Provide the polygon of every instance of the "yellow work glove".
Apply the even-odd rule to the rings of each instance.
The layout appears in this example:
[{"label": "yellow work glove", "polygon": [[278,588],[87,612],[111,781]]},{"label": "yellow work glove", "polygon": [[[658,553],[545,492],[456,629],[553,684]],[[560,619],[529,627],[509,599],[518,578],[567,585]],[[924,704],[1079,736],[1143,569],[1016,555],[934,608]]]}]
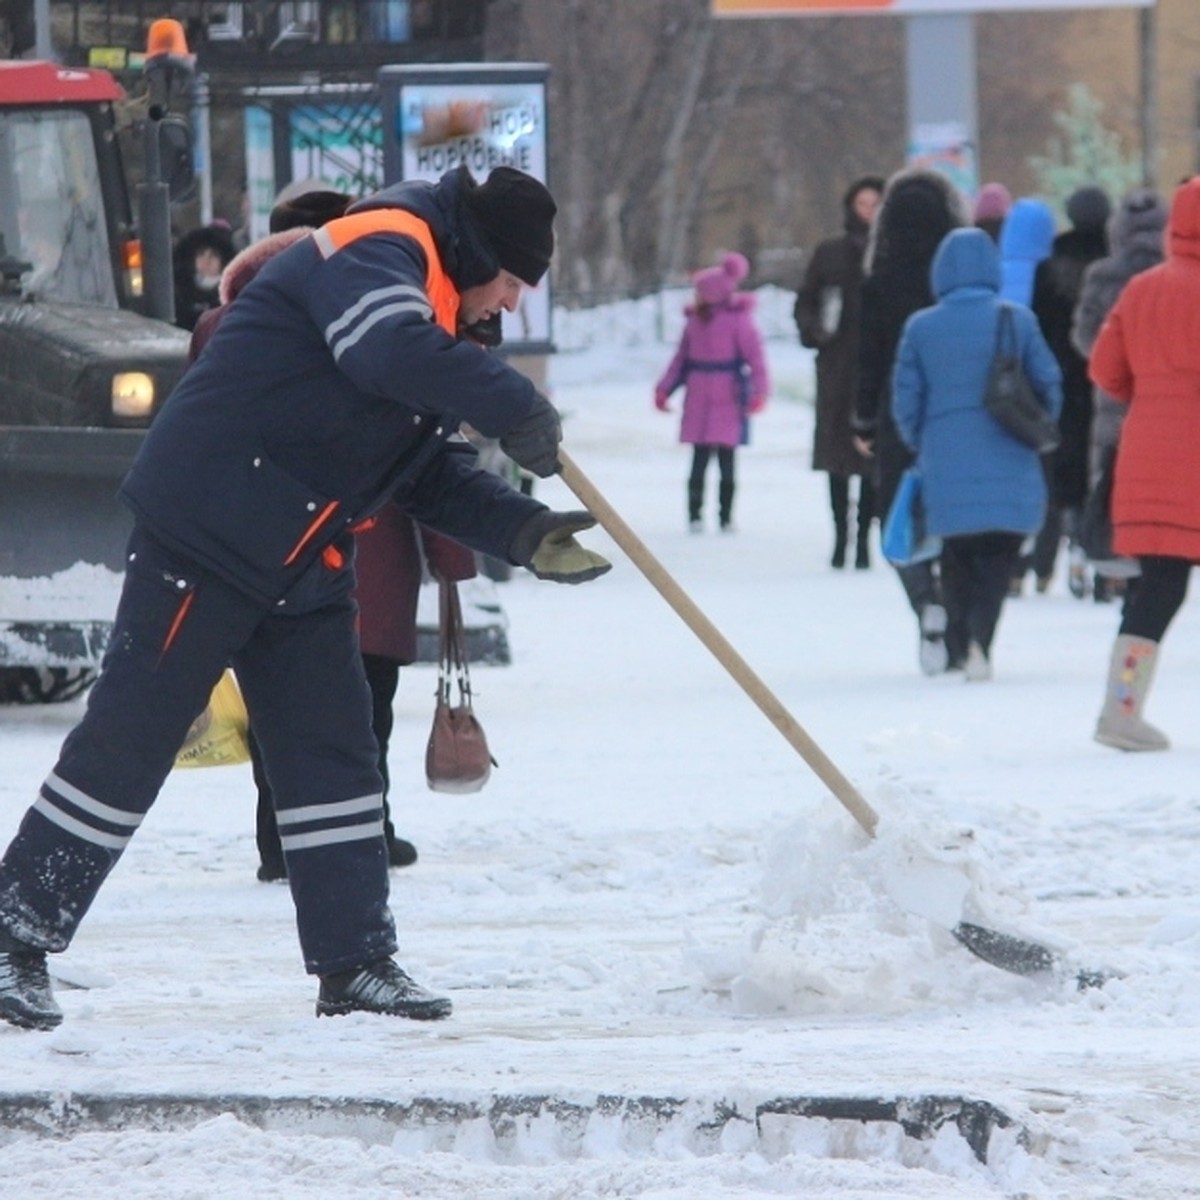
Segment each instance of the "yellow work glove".
[{"label": "yellow work glove", "polygon": [[586,511],[562,513],[545,510],[529,518],[514,537],[509,551],[512,561],[531,570],[538,578],[563,583],[576,584],[591,580],[611,570],[611,564],[602,556],[578,543],[573,534],[595,526],[596,520]]}]

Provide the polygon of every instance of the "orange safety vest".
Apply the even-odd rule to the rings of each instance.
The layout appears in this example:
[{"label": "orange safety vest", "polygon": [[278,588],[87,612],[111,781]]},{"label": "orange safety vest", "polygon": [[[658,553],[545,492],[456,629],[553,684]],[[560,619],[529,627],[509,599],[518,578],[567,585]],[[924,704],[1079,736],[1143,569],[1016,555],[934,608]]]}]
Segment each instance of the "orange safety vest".
[{"label": "orange safety vest", "polygon": [[314,238],[323,257],[327,258],[361,237],[384,232],[411,237],[422,247],[427,261],[425,291],[438,325],[453,337],[457,335],[457,320],[460,303],[460,295],[443,267],[428,223],[406,210],[385,208],[370,210],[335,219],[314,232]]},{"label": "orange safety vest", "polygon": [[[396,233],[413,238],[421,246],[426,258],[427,266],[424,287],[437,324],[452,337],[457,336],[457,320],[460,303],[460,295],[443,267],[428,224],[408,211],[397,209],[378,209],[338,218],[317,229],[313,235],[321,254],[326,259],[359,238],[381,232]],[[344,564],[344,557],[335,545],[325,546],[322,557],[326,568],[338,571]],[[297,556],[302,548],[331,513],[327,511],[321,515],[289,557],[289,562]],[[375,522],[373,517],[351,528],[352,533],[362,532]]]}]

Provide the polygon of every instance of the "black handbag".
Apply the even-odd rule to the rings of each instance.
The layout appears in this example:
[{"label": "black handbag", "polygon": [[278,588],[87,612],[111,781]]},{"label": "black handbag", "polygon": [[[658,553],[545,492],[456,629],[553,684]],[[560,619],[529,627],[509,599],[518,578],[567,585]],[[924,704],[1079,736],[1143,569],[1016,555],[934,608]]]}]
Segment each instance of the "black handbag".
[{"label": "black handbag", "polygon": [[1114,558],[1112,546],[1113,530],[1111,514],[1111,501],[1115,474],[1116,446],[1105,446],[1101,452],[1099,477],[1087,496],[1080,521],[1079,542],[1088,559],[1094,562],[1104,562]]},{"label": "black handbag", "polygon": [[1025,374],[1020,358],[1011,304],[1001,303],[994,352],[984,395],[984,405],[995,420],[1011,435],[1042,454],[1053,452],[1060,445],[1060,434],[1057,423],[1050,416],[1040,402]]}]

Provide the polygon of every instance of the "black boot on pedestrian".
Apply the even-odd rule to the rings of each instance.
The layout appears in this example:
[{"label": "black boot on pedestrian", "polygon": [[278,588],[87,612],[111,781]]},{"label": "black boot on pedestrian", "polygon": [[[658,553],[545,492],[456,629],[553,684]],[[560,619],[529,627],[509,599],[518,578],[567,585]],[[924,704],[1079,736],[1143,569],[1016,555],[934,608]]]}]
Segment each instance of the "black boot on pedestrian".
[{"label": "black boot on pedestrian", "polygon": [[64,1017],[54,998],[47,969],[45,952],[15,938],[0,928],[0,1018],[20,1028],[48,1031],[58,1026]]},{"label": "black boot on pedestrian", "polygon": [[418,853],[415,845],[404,839],[393,835],[387,842],[388,859],[390,867],[402,868],[413,865],[418,860]]},{"label": "black boot on pedestrian", "polygon": [[735,491],[735,485],[727,480],[720,480],[718,492],[719,504],[719,527],[722,532],[733,532],[734,526],[732,519],[732,507]]},{"label": "black boot on pedestrian", "polygon": [[870,516],[864,516],[860,510],[856,540],[855,569],[860,570],[870,569],[870,559],[869,544],[871,524]]},{"label": "black boot on pedestrian", "polygon": [[847,548],[847,541],[845,535],[839,532],[836,536],[835,545],[831,560],[831,566],[835,569],[842,569],[845,567]]},{"label": "black boot on pedestrian", "polygon": [[452,1010],[451,1000],[434,995],[411,979],[391,958],[378,960],[363,967],[322,977],[316,1009],[316,1016],[343,1015],[358,1011],[403,1017],[416,1020],[438,1020],[448,1017]]}]

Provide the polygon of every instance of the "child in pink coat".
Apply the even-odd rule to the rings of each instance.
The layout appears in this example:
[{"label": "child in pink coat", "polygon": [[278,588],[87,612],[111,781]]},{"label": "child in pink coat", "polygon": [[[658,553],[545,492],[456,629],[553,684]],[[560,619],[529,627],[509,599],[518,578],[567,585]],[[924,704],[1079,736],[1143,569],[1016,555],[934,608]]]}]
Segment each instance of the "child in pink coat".
[{"label": "child in pink coat", "polygon": [[721,531],[732,532],[732,506],[735,488],[734,457],[736,447],[748,441],[748,417],[763,411],[769,387],[761,336],[752,318],[755,297],[735,291],[736,285],[749,274],[748,260],[738,253],[724,254],[719,265],[699,272],[694,276],[695,301],[685,309],[687,320],[678,349],[655,389],[655,405],[660,411],[670,412],[669,397],[681,384],[685,387],[680,441],[694,446],[692,466],[687,486],[689,529],[701,533],[705,480],[708,464],[715,451],[719,468],[719,520]]}]

